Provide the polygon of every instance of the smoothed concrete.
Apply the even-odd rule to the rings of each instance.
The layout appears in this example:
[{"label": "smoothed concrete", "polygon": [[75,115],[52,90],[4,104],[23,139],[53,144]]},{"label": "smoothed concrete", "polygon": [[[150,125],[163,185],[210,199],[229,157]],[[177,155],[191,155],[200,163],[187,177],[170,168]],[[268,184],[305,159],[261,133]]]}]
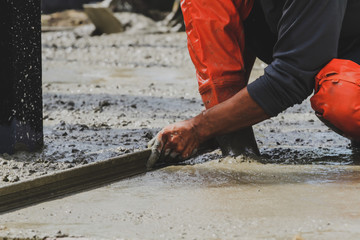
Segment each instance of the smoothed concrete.
[{"label": "smoothed concrete", "polygon": [[68,236],[101,239],[292,239],[296,234],[306,239],[358,239],[360,232],[359,226],[360,222],[360,167],[304,165],[288,166],[256,163],[240,157],[236,159],[229,158],[191,166],[178,166],[170,167],[138,177],[119,182],[106,187],[45,203],[0,216],[1,227],[0,236],[55,236],[59,231]]},{"label": "smoothed concrete", "polygon": [[[195,166],[178,166],[170,167],[98,189],[40,204],[0,216],[0,236],[10,237],[77,236],[98,239],[284,239],[290,239],[299,234],[305,239],[360,239],[359,151],[350,148],[348,140],[332,132],[317,119],[307,99],[303,104],[294,106],[278,116],[254,126],[255,135],[262,156],[256,159],[238,158],[222,158],[217,151],[188,161]],[[43,152],[31,154],[20,153],[13,156],[3,155],[0,159],[2,186],[17,179],[24,180],[145,148],[149,138],[165,125],[194,116],[203,109],[197,89],[194,70],[187,53],[185,33],[169,34],[120,34],[92,37],[80,35],[76,32],[43,33],[45,148]],[[251,80],[255,80],[263,71],[265,65],[257,61]]]}]

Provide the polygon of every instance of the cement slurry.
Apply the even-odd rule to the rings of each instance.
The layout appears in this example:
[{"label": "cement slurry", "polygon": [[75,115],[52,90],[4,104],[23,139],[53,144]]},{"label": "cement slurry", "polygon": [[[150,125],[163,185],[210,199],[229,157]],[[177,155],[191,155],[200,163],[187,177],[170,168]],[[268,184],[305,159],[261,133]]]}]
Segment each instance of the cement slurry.
[{"label": "cement slurry", "polygon": [[249,163],[249,159],[239,157],[235,159],[229,158],[191,166],[174,166],[116,183],[106,187],[45,203],[0,216],[0,236],[34,237],[55,236],[59,235],[73,237],[100,239],[253,239],[291,239],[295,236],[301,236],[305,239],[357,239],[360,235],[360,193],[360,168],[348,166],[292,165],[281,165]]},{"label": "cement slurry", "polygon": [[[300,233],[304,239],[358,239],[360,218],[359,195],[359,173],[360,153],[349,148],[349,141],[332,132],[316,119],[307,99],[303,104],[292,107],[275,118],[256,125],[254,131],[263,157],[256,159],[223,159],[215,152],[190,160],[186,166],[175,166],[124,181],[102,188],[52,201],[5,214],[0,216],[0,237],[80,236],[97,239],[107,238],[113,239],[289,239]],[[203,109],[197,90],[194,71],[186,49],[186,37],[184,33],[135,35],[119,34],[91,38],[74,32],[43,33],[44,122],[45,148],[41,153],[22,153],[12,156],[0,155],[0,186],[103,159],[145,148],[147,142],[159,129],[167,124],[194,116]],[[257,61],[251,80],[262,74],[264,65]]]},{"label": "cement slurry", "polygon": [[[143,149],[150,138],[162,127],[170,123],[194,116],[203,109],[197,89],[194,70],[187,51],[185,33],[157,34],[118,34],[90,37],[88,29],[92,26],[83,26],[71,31],[42,33],[43,49],[43,73],[44,127],[45,149],[39,153],[21,153],[11,156],[5,154],[0,156],[0,186],[29,179],[56,171]],[[358,164],[360,160],[348,147],[349,141],[330,131],[317,120],[307,100],[304,104],[293,107],[277,117],[255,126],[257,140],[266,162],[283,163],[305,163]],[[265,65],[257,61],[252,75],[251,80],[262,74]]]}]

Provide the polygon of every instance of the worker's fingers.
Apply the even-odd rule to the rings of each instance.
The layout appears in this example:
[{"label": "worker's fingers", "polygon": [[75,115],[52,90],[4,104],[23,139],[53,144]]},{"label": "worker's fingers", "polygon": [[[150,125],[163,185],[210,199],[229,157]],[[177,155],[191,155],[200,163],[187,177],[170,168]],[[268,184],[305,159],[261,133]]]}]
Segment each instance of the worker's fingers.
[{"label": "worker's fingers", "polygon": [[160,132],[159,134],[148,143],[148,147],[151,148],[151,153],[146,165],[147,168],[149,169],[153,168],[153,167],[160,158],[162,153],[163,148],[164,146],[162,133]]},{"label": "worker's fingers", "polygon": [[165,140],[166,139],[167,140],[163,147],[163,155],[161,155],[161,158],[164,162],[171,163],[177,162],[181,160],[181,159],[177,157],[181,155],[181,148],[178,147],[180,139],[180,137],[175,134],[171,132],[165,132],[167,131],[163,132]]},{"label": "worker's fingers", "polygon": [[[171,135],[166,143],[164,147],[164,149],[171,149],[171,152],[173,152],[173,151],[178,153],[182,153],[184,149],[185,146],[182,140],[181,136],[177,135]],[[169,151],[168,153],[170,153]]]},{"label": "worker's fingers", "polygon": [[152,147],[155,143],[157,136],[153,138],[148,142],[148,145],[147,143],[148,148],[152,148]]},{"label": "worker's fingers", "polygon": [[156,163],[160,157],[161,153],[157,148],[153,147],[151,149],[151,154],[148,160],[146,165],[147,169],[151,169]]},{"label": "worker's fingers", "polygon": [[181,154],[171,149],[168,149],[164,151],[164,156],[161,156],[162,160],[166,163],[174,163],[178,162],[182,160],[180,157]]},{"label": "worker's fingers", "polygon": [[164,157],[168,157],[171,151],[171,149],[165,149],[164,153]]},{"label": "worker's fingers", "polygon": [[[191,136],[183,135],[172,135],[168,140],[164,148],[167,149],[165,152],[166,152],[166,156],[169,156],[169,160],[171,161],[175,161],[176,159],[180,160],[179,156],[183,160],[187,159],[196,154],[197,143],[195,142]],[[171,151],[166,151],[169,149],[171,149]]]},{"label": "worker's fingers", "polygon": [[180,153],[174,151],[172,152],[171,152],[170,156],[172,159],[176,159],[180,154]]},{"label": "worker's fingers", "polygon": [[182,157],[183,159],[187,159],[195,155],[197,151],[197,145],[196,147],[195,142],[192,142],[188,144],[185,148],[182,153]]},{"label": "worker's fingers", "polygon": [[183,160],[188,158],[194,155],[198,146],[200,144],[191,122],[189,121],[185,121],[173,124],[166,127],[157,135],[157,137],[149,142],[149,146],[153,150],[147,164],[147,168],[152,168],[160,158],[166,162],[175,162],[180,159]]}]

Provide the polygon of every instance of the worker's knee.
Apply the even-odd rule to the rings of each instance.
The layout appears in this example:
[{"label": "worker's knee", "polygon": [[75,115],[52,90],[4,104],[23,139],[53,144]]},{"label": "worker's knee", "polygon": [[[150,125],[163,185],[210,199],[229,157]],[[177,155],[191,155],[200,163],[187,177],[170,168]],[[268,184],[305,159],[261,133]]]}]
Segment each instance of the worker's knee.
[{"label": "worker's knee", "polygon": [[311,99],[312,108],[316,111],[317,114],[327,125],[332,126],[332,129],[346,137],[353,140],[360,141],[360,65],[348,60],[334,59],[320,71],[316,77],[315,90],[315,94]]}]

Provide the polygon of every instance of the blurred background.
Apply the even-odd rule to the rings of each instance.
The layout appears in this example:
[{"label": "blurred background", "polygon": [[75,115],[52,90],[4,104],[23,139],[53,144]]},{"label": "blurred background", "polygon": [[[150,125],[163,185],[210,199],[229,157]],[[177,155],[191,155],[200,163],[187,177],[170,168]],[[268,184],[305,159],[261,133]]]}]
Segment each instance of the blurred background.
[{"label": "blurred background", "polygon": [[[157,33],[173,32],[184,31],[184,26],[183,19],[180,7],[180,0],[106,0],[102,1],[96,0],[42,0],[42,21],[43,31],[50,31],[59,30],[60,26],[63,31],[65,27],[69,28],[92,23],[96,27],[91,35],[97,35],[124,32],[130,29],[137,32],[140,30],[148,32]],[[134,25],[136,25],[136,30],[133,29]]]},{"label": "blurred background", "polygon": [[[118,4],[119,8],[123,10],[133,11],[139,9],[149,9],[147,8],[155,9],[163,11],[170,11],[173,5],[174,1],[172,0],[145,0],[147,1],[139,0],[118,0],[112,2]],[[50,13],[63,10],[70,9],[82,9],[84,4],[92,3],[101,2],[100,0],[42,0],[42,13]]]}]

